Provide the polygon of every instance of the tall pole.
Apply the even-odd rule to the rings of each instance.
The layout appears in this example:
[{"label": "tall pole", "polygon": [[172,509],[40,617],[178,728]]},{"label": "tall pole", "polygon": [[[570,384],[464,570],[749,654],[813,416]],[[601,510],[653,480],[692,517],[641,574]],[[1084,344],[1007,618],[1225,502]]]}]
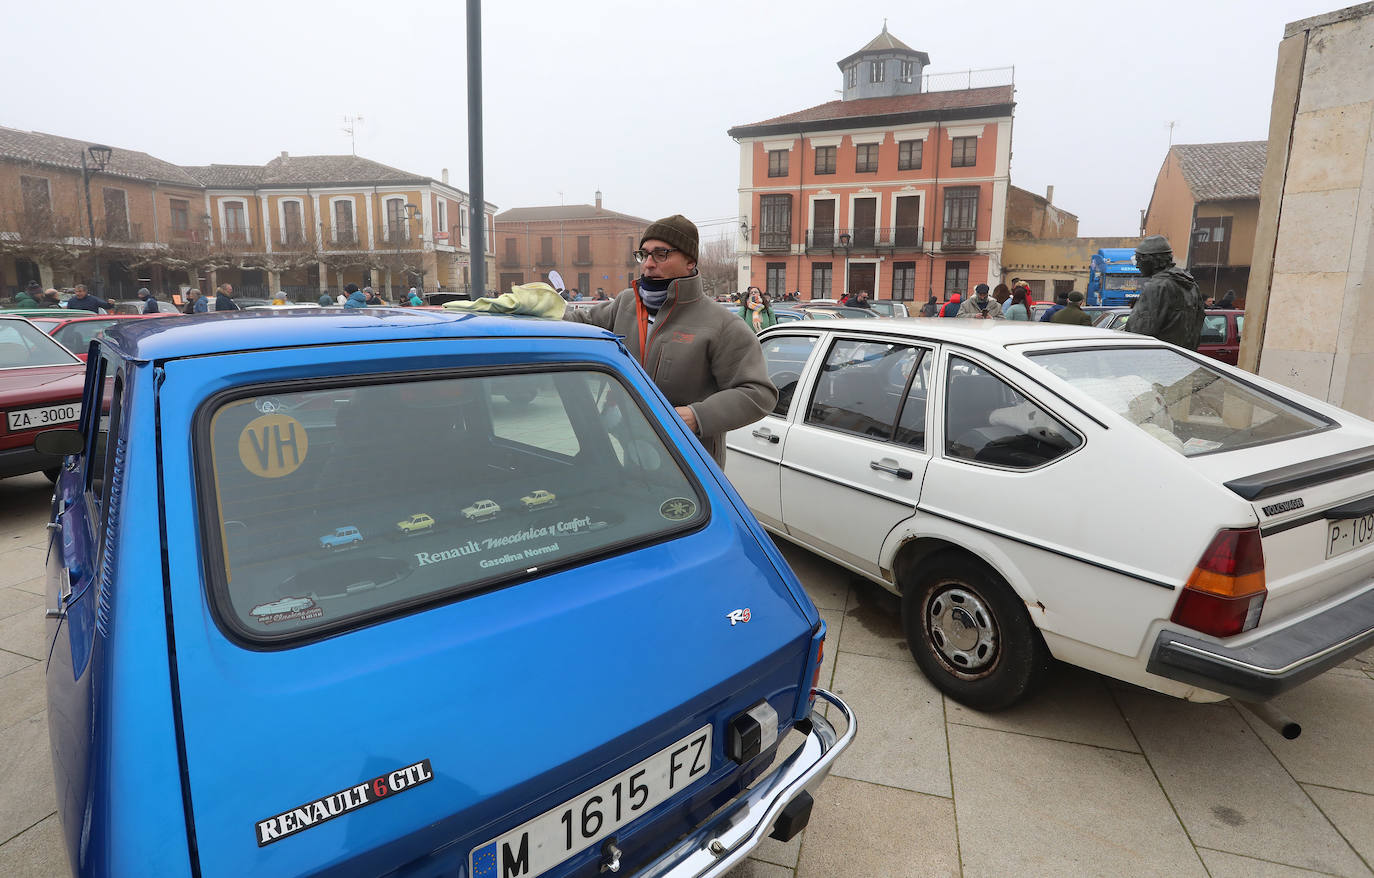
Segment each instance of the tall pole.
[{"label": "tall pole", "polygon": [[487,290],[485,255],[485,206],[483,176],[483,142],[481,32],[481,0],[467,0],[467,62],[469,157],[469,176],[471,227],[471,272],[472,284],[478,296],[484,296]]},{"label": "tall pole", "polygon": [[81,155],[84,187],[86,202],[86,209],[88,216],[88,227],[90,247],[93,255],[95,268],[95,293],[97,297],[103,297],[103,283],[98,252],[96,249],[90,188],[90,172],[87,162],[86,151],[82,150]]}]

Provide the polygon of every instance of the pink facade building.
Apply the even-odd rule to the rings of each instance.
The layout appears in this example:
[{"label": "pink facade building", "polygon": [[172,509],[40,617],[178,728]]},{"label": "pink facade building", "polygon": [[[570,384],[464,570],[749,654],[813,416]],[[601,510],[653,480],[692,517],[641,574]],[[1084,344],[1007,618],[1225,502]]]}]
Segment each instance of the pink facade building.
[{"label": "pink facade building", "polygon": [[834,297],[866,289],[871,298],[922,302],[931,293],[943,300],[951,292],[965,293],[978,283],[999,283],[1008,191],[1014,91],[1012,84],[968,87],[991,77],[975,72],[957,74],[959,87],[931,90],[951,84],[949,78],[923,73],[929,56],[904,45],[884,30],[876,39],[838,63],[845,85],[842,99],[728,130],[741,147],[739,287],[755,284],[773,293],[800,291],[804,299]]}]

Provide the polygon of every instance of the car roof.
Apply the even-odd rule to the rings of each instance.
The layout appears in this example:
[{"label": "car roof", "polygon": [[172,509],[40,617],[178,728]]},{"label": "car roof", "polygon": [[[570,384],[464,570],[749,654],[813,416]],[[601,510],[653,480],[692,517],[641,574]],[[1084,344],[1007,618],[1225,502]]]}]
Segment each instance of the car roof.
[{"label": "car roof", "polygon": [[[899,318],[881,320],[857,319],[796,323],[766,329],[762,335],[794,333],[800,331],[840,332],[890,336],[895,335],[966,345],[987,350],[1022,344],[1062,341],[1106,340],[1120,342],[1123,336],[1119,331],[1073,325],[1027,321],[965,319],[955,318]],[[1147,336],[1135,336],[1131,342],[1153,343],[1157,340]]]},{"label": "car roof", "polygon": [[124,320],[104,331],[104,338],[125,358],[142,361],[250,350],[433,338],[468,338],[519,337],[616,339],[615,335],[600,328],[577,323],[532,317],[494,316],[462,312],[378,307],[352,310],[304,309],[216,312],[198,315],[190,320]]}]

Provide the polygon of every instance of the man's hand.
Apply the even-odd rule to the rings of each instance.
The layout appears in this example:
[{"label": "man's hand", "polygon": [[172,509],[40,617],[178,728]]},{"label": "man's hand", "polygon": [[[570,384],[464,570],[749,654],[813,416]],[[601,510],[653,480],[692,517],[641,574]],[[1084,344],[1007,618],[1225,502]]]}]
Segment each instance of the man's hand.
[{"label": "man's hand", "polygon": [[696,416],[692,408],[688,406],[679,406],[674,409],[693,433],[699,435],[699,427]]}]

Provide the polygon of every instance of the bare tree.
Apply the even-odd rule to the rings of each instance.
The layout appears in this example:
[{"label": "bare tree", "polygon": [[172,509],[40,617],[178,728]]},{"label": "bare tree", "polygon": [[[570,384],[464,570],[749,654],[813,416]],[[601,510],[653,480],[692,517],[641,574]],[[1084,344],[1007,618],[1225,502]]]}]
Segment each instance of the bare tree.
[{"label": "bare tree", "polygon": [[714,297],[734,292],[737,274],[735,244],[729,236],[706,241],[701,247],[697,266],[705,295]]}]

